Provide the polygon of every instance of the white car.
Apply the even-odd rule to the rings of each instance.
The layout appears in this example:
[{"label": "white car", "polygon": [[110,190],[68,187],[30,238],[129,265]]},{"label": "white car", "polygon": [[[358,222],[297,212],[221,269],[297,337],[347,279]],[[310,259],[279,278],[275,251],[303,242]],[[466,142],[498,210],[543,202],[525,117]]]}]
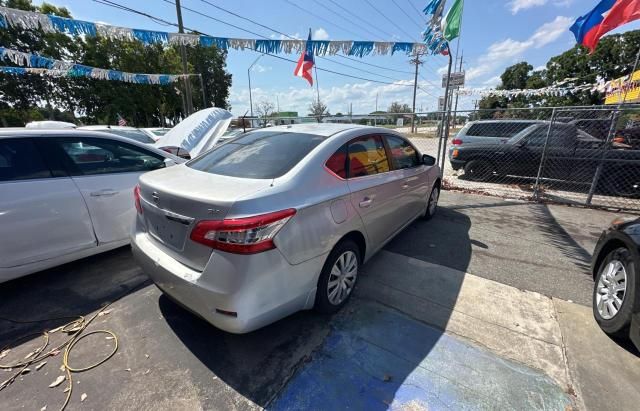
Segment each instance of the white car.
[{"label": "white car", "polygon": [[162,128],[159,127],[155,128],[144,128],[138,129],[143,132],[153,139],[155,141],[157,141],[168,132],[172,129],[170,128]]},{"label": "white car", "polygon": [[139,129],[133,127],[123,126],[97,125],[92,125],[90,126],[84,126],[77,128],[81,130],[98,131],[113,134],[133,140],[146,144],[152,145],[157,141],[144,132]]},{"label": "white car", "polygon": [[141,174],[183,162],[183,160],[151,146],[111,134],[79,130],[56,130],[0,129],[0,283],[15,278],[128,244],[131,226],[136,214],[133,198],[133,191]]}]

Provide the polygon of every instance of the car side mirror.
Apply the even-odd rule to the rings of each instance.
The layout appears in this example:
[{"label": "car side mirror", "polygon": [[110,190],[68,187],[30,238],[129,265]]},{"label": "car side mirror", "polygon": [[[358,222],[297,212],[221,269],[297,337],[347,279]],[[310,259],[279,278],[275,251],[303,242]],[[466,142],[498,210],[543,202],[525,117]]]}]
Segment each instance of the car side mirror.
[{"label": "car side mirror", "polygon": [[436,163],[436,158],[432,156],[425,154],[422,157],[422,163],[427,166],[434,166]]}]

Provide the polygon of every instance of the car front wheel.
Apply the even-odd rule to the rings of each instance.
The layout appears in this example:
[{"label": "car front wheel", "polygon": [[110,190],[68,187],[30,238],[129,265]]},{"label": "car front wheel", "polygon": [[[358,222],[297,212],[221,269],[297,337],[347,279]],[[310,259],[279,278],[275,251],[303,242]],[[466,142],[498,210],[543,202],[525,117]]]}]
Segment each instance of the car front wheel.
[{"label": "car front wheel", "polygon": [[437,207],[440,194],[440,189],[438,186],[434,186],[431,193],[429,198],[427,204],[423,217],[424,220],[430,220],[435,214],[437,210]]},{"label": "car front wheel", "polygon": [[627,248],[621,247],[610,252],[601,264],[595,279],[595,283],[593,295],[593,312],[596,320],[603,331],[610,335],[617,336],[626,336],[631,319],[635,296],[635,290],[637,278],[636,269],[636,263]]},{"label": "car front wheel", "polygon": [[315,310],[319,312],[328,314],[337,312],[340,308],[346,304],[355,287],[361,259],[359,248],[352,240],[346,240],[341,242],[333,249],[323,267],[318,283],[315,305]]}]

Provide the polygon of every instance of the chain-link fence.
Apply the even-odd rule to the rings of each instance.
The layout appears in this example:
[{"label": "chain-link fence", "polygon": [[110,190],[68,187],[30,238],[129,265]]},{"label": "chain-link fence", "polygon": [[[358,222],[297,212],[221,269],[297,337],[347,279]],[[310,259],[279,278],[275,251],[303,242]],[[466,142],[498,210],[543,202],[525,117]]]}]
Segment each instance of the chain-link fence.
[{"label": "chain-link fence", "polygon": [[[439,159],[443,165],[444,184],[447,188],[478,192],[505,197],[569,203],[640,211],[640,128],[636,126],[636,119],[640,119],[640,107],[628,105],[623,107],[586,107],[496,110],[463,112],[458,114],[467,117],[463,126],[450,131],[451,138],[439,140],[441,147]],[[419,144],[425,152],[433,152],[434,143],[425,141]]]},{"label": "chain-link fence", "polygon": [[488,110],[459,110],[449,118],[450,127],[448,134],[443,128],[445,112],[415,113],[391,113],[358,115],[350,114],[315,117],[274,117],[260,120],[260,126],[319,122],[357,124],[389,128],[408,135],[421,152],[438,158],[443,172],[444,188],[533,201],[548,201],[640,211],[640,105],[628,105],[620,106],[603,106],[543,108],[515,108]]}]

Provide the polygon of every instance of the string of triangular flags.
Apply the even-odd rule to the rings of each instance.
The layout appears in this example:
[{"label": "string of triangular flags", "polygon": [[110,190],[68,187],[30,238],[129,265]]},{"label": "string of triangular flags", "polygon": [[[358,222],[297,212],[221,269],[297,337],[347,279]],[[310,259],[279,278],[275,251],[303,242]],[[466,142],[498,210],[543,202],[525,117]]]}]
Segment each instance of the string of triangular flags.
[{"label": "string of triangular flags", "polygon": [[196,75],[190,74],[185,75],[181,74],[176,75],[170,74],[154,74],[132,73],[115,70],[104,69],[53,59],[35,54],[27,53],[0,47],[0,62],[7,60],[14,64],[25,67],[10,67],[6,66],[0,67],[0,72],[11,74],[24,74],[29,73],[47,75],[55,77],[83,77],[103,80],[118,81],[137,84],[152,84],[167,85],[175,82],[182,78]]},{"label": "string of triangular flags", "polygon": [[[281,40],[277,39],[255,39],[216,37],[186,33],[175,33],[127,28],[20,10],[0,6],[0,28],[15,27],[23,29],[40,29],[47,33],[63,33],[75,36],[98,36],[112,39],[138,41],[146,45],[157,44],[183,44],[189,46],[217,47],[223,50],[233,49],[238,50],[251,49],[262,53],[277,54],[284,53],[288,54],[301,52],[307,49],[308,40],[294,39]],[[342,41],[310,40],[310,46],[315,56],[334,55],[340,53],[351,56],[360,57],[368,55],[392,55],[398,52],[409,54],[424,54],[428,47],[423,43],[397,42],[356,41],[350,40]]]},{"label": "string of triangular flags", "polygon": [[583,91],[606,93],[610,92],[612,81],[601,81],[591,84],[584,84],[573,86],[563,86],[579,79],[573,78],[568,78],[550,86],[537,89],[525,89],[503,90],[484,88],[462,88],[457,91],[460,96],[468,96],[477,95],[483,97],[495,96],[496,97],[510,97],[525,96],[529,97],[534,96],[563,96],[570,93],[574,94]]}]

